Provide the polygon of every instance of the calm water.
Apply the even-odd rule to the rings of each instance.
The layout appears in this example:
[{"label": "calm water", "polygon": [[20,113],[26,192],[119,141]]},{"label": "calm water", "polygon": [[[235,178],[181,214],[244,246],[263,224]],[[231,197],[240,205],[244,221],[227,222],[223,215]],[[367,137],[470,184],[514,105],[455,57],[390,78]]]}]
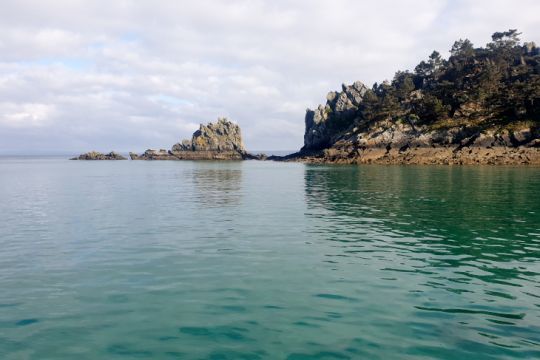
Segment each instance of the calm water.
[{"label": "calm water", "polygon": [[540,168],[451,167],[317,166],[263,162],[76,162],[57,159],[4,159],[0,161],[0,359],[129,359],[133,358],[180,359],[350,359],[436,358],[455,359],[540,358]]}]

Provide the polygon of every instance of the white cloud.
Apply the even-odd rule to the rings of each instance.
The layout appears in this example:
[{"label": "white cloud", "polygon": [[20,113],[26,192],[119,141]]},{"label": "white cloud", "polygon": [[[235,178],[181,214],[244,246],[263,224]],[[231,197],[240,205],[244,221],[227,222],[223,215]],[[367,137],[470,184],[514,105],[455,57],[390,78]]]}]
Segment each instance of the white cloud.
[{"label": "white cloud", "polygon": [[16,128],[40,128],[49,125],[50,122],[55,111],[55,106],[51,105],[35,103],[0,103],[0,124],[1,124],[7,127]]},{"label": "white cloud", "polygon": [[0,150],[27,151],[110,149],[140,151],[150,147],[168,147],[182,138],[189,137],[199,122],[213,121],[219,116],[227,116],[241,124],[247,147],[251,149],[297,149],[302,145],[304,110],[323,101],[327,92],[339,88],[342,82],[361,80],[368,84],[390,78],[396,70],[411,68],[435,49],[445,53],[456,39],[466,36],[478,45],[488,42],[491,33],[510,28],[519,28],[527,40],[540,40],[536,16],[540,11],[540,3],[533,0],[506,2],[498,0],[458,0],[362,1],[346,0],[326,1],[200,0],[196,2],[73,0],[3,0],[0,8]]}]

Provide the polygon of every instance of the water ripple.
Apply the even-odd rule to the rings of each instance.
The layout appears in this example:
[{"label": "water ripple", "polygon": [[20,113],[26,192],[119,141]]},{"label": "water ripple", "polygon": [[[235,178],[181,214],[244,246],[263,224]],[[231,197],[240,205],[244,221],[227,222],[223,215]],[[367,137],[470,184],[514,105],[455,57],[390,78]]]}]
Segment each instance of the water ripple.
[{"label": "water ripple", "polygon": [[0,290],[0,358],[69,358],[303,359],[470,358],[487,359],[540,358],[540,192],[540,168],[344,166],[315,166],[261,162],[133,162],[5,161],[0,159]]}]

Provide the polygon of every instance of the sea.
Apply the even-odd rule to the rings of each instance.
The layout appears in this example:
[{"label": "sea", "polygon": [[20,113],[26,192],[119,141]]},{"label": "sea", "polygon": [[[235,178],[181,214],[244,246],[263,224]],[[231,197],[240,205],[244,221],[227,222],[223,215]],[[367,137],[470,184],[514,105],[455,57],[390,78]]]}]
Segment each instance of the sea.
[{"label": "sea", "polygon": [[325,165],[263,161],[224,162],[160,161],[72,161],[56,157],[0,157],[0,359],[522,359],[540,358],[540,167]]}]

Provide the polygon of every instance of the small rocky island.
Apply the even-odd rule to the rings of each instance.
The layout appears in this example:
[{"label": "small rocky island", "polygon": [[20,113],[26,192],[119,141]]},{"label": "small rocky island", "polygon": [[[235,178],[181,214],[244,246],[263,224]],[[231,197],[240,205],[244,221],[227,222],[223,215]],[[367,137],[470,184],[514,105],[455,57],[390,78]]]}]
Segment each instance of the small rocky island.
[{"label": "small rocky island", "polygon": [[[159,150],[149,149],[140,155],[132,152],[129,153],[131,160],[263,160],[267,157],[261,154],[257,155],[250,154],[246,150],[242,140],[240,127],[236,124],[224,118],[219,118],[216,123],[201,124],[199,129],[195,131],[191,139],[182,141],[172,146],[171,150],[161,149]],[[94,151],[92,151],[71,159],[72,160],[128,160],[120,154],[113,152],[108,154],[104,154]]]},{"label": "small rocky island", "polygon": [[113,151],[107,154],[104,154],[96,151],[92,151],[80,155],[77,157],[72,158],[69,160],[127,160],[127,158]]},{"label": "small rocky island", "polygon": [[216,123],[210,123],[206,125],[201,124],[199,130],[195,131],[191,139],[184,140],[172,146],[170,150],[161,149],[157,150],[150,149],[139,155],[135,153],[130,153],[131,160],[234,160],[263,159],[264,155],[254,155],[250,154],[246,151],[242,140],[240,127],[225,118],[219,118]]},{"label": "small rocky island", "polygon": [[371,89],[359,81],[349,86],[343,85],[341,91],[328,93],[325,105],[320,105],[314,110],[308,109],[305,118],[304,147],[298,152],[280,160],[333,163],[428,164],[527,164],[540,165],[540,49],[532,42],[521,44],[517,30],[493,33],[492,40],[485,48],[475,48],[469,40],[457,40],[451,50],[449,59],[444,59],[435,50],[427,61],[423,61],[412,71],[398,71],[391,82],[375,83]]},{"label": "small rocky island", "polygon": [[[392,164],[521,164],[540,165],[540,48],[532,42],[521,43],[518,31],[512,30],[494,33],[491,42],[484,47],[475,48],[468,39],[456,41],[450,51],[450,57],[445,59],[436,51],[415,67],[414,71],[398,71],[392,81],[385,81],[370,88],[358,81],[350,85],[343,85],[341,90],[328,93],[325,104],[305,113],[304,147],[298,152],[284,157],[249,154],[244,147],[239,126],[222,117],[214,124],[201,125],[191,138],[176,144],[169,150],[147,150],[141,154],[130,153],[131,160],[244,160],[248,159],[324,163],[362,164],[367,163]],[[75,158],[81,160],[119,160],[124,158],[116,153],[104,154],[93,152]]]}]

